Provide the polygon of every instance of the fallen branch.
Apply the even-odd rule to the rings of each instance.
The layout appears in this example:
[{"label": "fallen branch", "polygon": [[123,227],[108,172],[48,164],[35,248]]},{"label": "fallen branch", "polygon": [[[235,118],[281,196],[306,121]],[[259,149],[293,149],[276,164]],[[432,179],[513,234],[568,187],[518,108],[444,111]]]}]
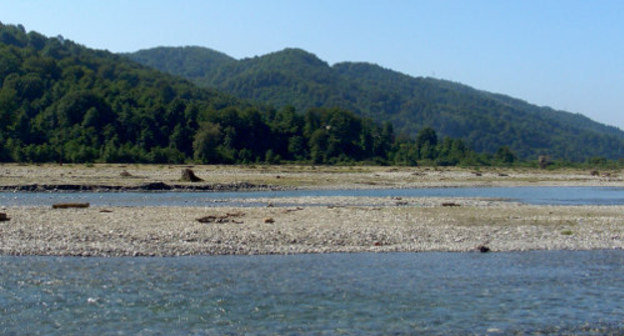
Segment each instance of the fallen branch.
[{"label": "fallen branch", "polygon": [[230,223],[230,222],[238,224],[242,224],[244,222],[232,219],[232,217],[236,217],[235,218],[244,216],[246,214],[239,212],[235,212],[237,213],[227,213],[224,215],[210,215],[195,219],[199,222],[202,223]]}]

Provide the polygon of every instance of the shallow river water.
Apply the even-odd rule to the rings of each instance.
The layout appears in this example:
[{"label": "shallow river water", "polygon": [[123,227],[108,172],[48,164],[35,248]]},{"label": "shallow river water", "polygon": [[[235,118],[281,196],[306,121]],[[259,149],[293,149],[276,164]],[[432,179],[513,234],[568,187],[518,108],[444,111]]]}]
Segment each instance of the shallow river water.
[{"label": "shallow river water", "polygon": [[244,256],[145,258],[0,257],[0,334],[5,335],[380,335],[567,334],[596,335],[624,333],[624,251],[603,251],[544,251],[513,253],[440,253],[346,254],[271,256]]},{"label": "shallow river water", "polygon": [[[542,251],[482,254],[478,253],[424,253],[296,255],[288,256],[211,256],[163,258],[100,258],[0,256],[0,335],[373,335],[489,335],[526,334],[623,335],[624,328],[624,250]],[[83,201],[106,206],[197,206],[236,205],[241,198],[273,197],[278,205],[280,197],[318,196],[433,197],[476,197],[503,198],[528,204],[597,205],[624,204],[624,189],[591,187],[515,187],[511,188],[449,188],[362,190],[318,190],[235,193],[178,193],[164,192],[142,193],[0,193],[0,205],[46,205],[66,201]]]},{"label": "shallow river water", "polygon": [[233,192],[0,192],[0,205],[10,206],[17,205],[41,205],[48,206],[57,202],[87,202],[97,206],[225,206],[229,205],[262,206],[267,204],[260,204],[248,203],[240,204],[240,200],[254,198],[275,198],[274,205],[278,206],[280,198],[292,197],[323,196],[331,197],[340,196],[395,197],[473,197],[502,199],[530,204],[543,205],[624,205],[624,188],[612,187],[470,187],[468,188],[432,188],[386,189],[337,190],[303,190],[281,191]]}]

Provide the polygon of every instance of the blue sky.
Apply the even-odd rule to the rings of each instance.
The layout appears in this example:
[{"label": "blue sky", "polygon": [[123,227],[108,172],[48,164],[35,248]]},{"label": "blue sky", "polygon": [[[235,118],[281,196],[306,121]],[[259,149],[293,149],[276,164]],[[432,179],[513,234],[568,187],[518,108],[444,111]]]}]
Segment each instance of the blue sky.
[{"label": "blue sky", "polygon": [[331,64],[343,61],[365,61],[415,76],[428,76],[456,81],[484,90],[506,94],[537,104],[583,114],[598,121],[624,128],[624,1],[526,0],[446,0],[434,1],[402,0],[214,0],[80,0],[70,1],[0,0],[0,22],[14,24],[21,23],[29,30],[34,30],[49,36],[61,35],[86,46],[116,52],[124,52],[159,46],[199,45],[218,50],[237,58],[251,57],[291,47],[303,48]]}]

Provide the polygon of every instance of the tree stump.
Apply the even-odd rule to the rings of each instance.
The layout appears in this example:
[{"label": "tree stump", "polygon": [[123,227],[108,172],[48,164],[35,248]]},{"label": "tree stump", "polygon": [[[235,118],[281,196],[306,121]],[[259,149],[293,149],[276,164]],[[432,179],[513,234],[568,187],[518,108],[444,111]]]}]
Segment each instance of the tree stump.
[{"label": "tree stump", "polygon": [[182,172],[181,181],[192,182],[199,182],[204,180],[198,177],[194,174],[193,170],[186,168],[187,169],[183,169]]}]

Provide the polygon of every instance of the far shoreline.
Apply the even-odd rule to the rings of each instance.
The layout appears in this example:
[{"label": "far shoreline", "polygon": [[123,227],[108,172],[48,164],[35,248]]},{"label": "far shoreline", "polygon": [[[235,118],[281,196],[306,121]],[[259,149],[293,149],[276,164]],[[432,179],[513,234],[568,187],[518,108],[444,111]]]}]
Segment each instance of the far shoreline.
[{"label": "far shoreline", "polygon": [[[605,186],[624,187],[624,178],[621,170],[598,171],[565,168],[552,170],[531,168],[481,167],[414,167],[392,166],[321,166],[299,165],[167,165],[143,164],[26,164],[4,163],[0,165],[0,191],[99,191],[237,191],[270,190],[331,189],[380,189],[403,188],[519,186]],[[201,180],[197,182],[186,182],[181,180],[181,172],[185,169],[192,169]]]}]

